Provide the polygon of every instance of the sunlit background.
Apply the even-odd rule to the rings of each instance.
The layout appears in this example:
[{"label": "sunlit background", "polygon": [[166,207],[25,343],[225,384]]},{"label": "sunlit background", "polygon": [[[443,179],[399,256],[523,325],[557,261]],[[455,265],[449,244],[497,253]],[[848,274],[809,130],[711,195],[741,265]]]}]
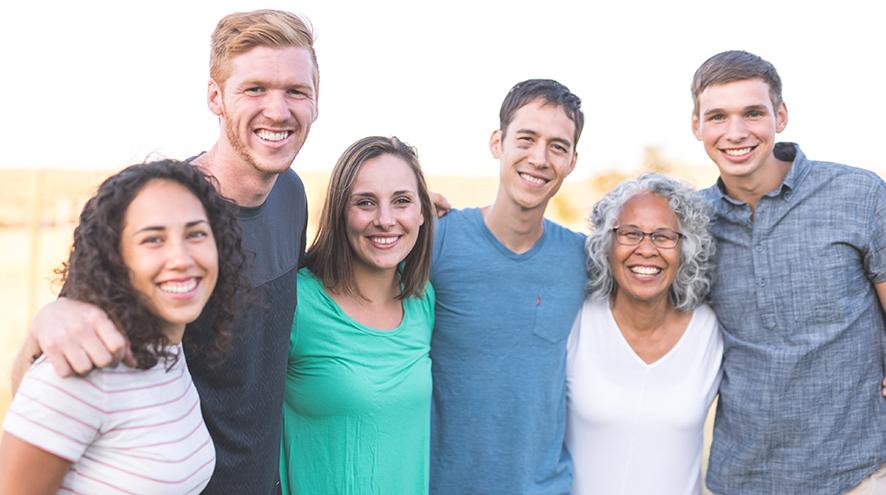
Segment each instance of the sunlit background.
[{"label": "sunlit background", "polygon": [[210,32],[220,17],[234,11],[277,7],[306,15],[315,27],[321,75],[320,116],[294,165],[308,185],[312,216],[317,214],[328,172],[340,152],[356,139],[371,134],[396,135],[417,147],[432,186],[460,207],[491,202],[498,166],[487,150],[502,97],[515,82],[532,77],[558,78],[583,99],[587,122],[579,147],[579,164],[548,212],[577,230],[594,199],[622,178],[650,168],[667,171],[705,187],[717,174],[688,128],[692,105],[688,88],[694,69],[709,56],[726,49],[746,49],[773,62],[782,76],[790,120],[782,139],[799,142],[810,158],[839,161],[882,172],[886,163],[880,151],[886,126],[886,70],[884,62],[886,3],[881,0],[835,2],[589,1],[453,1],[432,3],[417,1],[233,1],[199,2],[158,0],[150,2],[6,2],[0,9],[0,63],[0,241],[4,250],[0,262],[0,417],[8,402],[7,370],[35,309],[55,296],[51,270],[65,257],[77,212],[99,181],[115,169],[153,157],[187,157],[212,146],[219,129],[205,102]]}]

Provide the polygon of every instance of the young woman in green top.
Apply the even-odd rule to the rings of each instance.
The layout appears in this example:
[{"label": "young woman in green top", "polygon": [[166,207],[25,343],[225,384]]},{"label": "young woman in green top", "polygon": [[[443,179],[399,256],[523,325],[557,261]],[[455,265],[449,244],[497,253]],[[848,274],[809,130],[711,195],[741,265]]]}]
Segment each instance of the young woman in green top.
[{"label": "young woman in green top", "polygon": [[338,161],[331,177],[316,239],[308,251],[298,278],[298,303],[292,327],[285,396],[281,468],[283,493],[338,495],[379,494],[425,494],[428,490],[429,427],[432,387],[429,351],[433,322],[434,292],[428,281],[432,247],[433,208],[414,149],[395,138],[367,137],[350,146]]}]

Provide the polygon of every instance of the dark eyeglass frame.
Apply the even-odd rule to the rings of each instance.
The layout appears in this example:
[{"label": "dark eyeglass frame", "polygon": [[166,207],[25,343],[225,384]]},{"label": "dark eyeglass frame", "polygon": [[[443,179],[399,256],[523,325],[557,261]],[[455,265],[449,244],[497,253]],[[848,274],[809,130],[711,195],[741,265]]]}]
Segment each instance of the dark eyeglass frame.
[{"label": "dark eyeglass frame", "polygon": [[[655,247],[663,249],[674,249],[685,236],[683,233],[668,229],[661,229],[651,232],[645,232],[634,227],[620,226],[616,226],[611,229],[615,236],[616,241],[621,245],[626,246],[636,246],[642,244],[646,237],[648,236]],[[622,229],[629,233],[642,234],[639,239],[633,240],[621,234]],[[675,233],[675,239],[670,239],[666,234]]]}]

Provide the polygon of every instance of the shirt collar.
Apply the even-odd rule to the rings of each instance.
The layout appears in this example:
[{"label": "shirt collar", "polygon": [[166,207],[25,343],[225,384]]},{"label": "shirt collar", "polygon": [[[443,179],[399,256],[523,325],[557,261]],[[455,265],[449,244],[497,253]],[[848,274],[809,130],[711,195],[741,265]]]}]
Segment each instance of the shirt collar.
[{"label": "shirt collar", "polygon": [[[809,166],[809,161],[796,143],[786,142],[775,143],[773,151],[774,156],[778,159],[784,161],[791,161],[792,164],[781,184],[772,191],[763,196],[774,197],[793,191],[802,180],[808,172]],[[727,194],[725,185],[720,177],[716,183],[720,199],[734,206],[740,206],[746,204],[742,201],[736,200]]]}]

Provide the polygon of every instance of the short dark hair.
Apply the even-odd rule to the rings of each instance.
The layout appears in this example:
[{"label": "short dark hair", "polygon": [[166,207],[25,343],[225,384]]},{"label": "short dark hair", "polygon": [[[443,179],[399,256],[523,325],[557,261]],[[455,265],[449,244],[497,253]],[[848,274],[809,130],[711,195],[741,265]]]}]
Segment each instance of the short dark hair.
[{"label": "short dark hair", "polygon": [[563,109],[567,116],[574,124],[575,130],[573,147],[577,144],[583,128],[584,118],[581,108],[581,101],[579,97],[570,92],[568,88],[555,80],[545,79],[529,79],[513,86],[503,101],[500,110],[500,129],[504,138],[507,128],[517,111],[524,106],[539,98],[547,104],[554,105]]},{"label": "short dark hair", "polygon": [[783,102],[782,95],[782,83],[774,65],[757,55],[745,51],[733,50],[719,53],[706,60],[696,71],[692,81],[691,90],[694,103],[693,115],[697,115],[699,110],[698,97],[709,86],[757,78],[763,80],[769,87],[770,98],[775,110]]},{"label": "short dark hair", "polygon": [[[234,315],[235,298],[242,285],[241,279],[244,257],[241,250],[241,233],[234,205],[220,196],[215,187],[216,180],[196,166],[174,160],[162,160],[155,162],[133,165],[106,179],[83,208],[68,259],[56,272],[64,284],[60,295],[93,304],[102,309],[116,326],[127,337],[139,369],[152,368],[162,357],[170,367],[179,357],[165,349],[168,342],[160,320],[148,308],[130,282],[129,271],[120,253],[121,235],[128,206],[148,182],[155,180],[164,180],[180,184],[196,196],[206,212],[218,252],[218,277],[215,288],[204,308],[213,317],[208,326],[212,334],[211,343],[200,350],[211,360],[218,360],[227,348],[231,338],[230,326]],[[193,354],[194,348],[188,344],[188,352]]]},{"label": "short dark hair", "polygon": [[339,158],[332,173],[322,212],[317,235],[305,257],[305,266],[323,283],[324,287],[349,294],[359,292],[354,284],[353,274],[354,254],[347,237],[347,212],[354,183],[362,166],[367,160],[387,154],[400,158],[409,165],[416,178],[419,200],[424,221],[419,230],[415,245],[404,261],[399,272],[401,288],[398,298],[402,299],[423,294],[428,282],[433,243],[433,206],[415,149],[394,137],[370,136],[354,142]]}]

